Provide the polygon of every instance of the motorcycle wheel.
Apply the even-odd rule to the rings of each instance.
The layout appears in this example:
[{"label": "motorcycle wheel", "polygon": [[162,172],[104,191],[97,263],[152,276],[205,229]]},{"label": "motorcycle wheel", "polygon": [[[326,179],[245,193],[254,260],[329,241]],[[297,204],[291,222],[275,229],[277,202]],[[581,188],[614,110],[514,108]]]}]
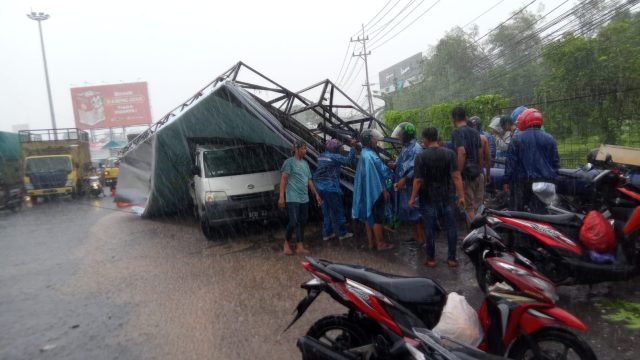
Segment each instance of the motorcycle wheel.
[{"label": "motorcycle wheel", "polygon": [[[306,335],[326,344],[336,351],[341,352],[345,351],[349,349],[368,344],[370,340],[365,330],[345,316],[328,316],[320,319],[309,329]],[[304,354],[302,359],[307,359]]]},{"label": "motorcycle wheel", "polygon": [[482,291],[482,292],[486,293],[488,287],[494,284],[499,281],[497,280],[492,272],[488,270],[487,266],[484,262],[484,259],[480,259],[475,269],[476,274],[476,278],[478,285]]},{"label": "motorcycle wheel", "polygon": [[540,350],[542,356],[537,358],[531,345],[526,339],[520,338],[513,346],[509,352],[508,357],[515,360],[587,360],[598,360],[590,346],[582,339],[569,331],[561,329],[554,328],[552,329],[543,329],[536,332],[531,335],[531,339]]}]

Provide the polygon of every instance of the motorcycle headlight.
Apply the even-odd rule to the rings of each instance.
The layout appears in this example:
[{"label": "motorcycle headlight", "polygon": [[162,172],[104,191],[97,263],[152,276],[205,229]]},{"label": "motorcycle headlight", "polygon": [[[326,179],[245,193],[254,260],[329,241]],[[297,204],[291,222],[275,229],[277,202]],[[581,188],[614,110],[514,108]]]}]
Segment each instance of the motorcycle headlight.
[{"label": "motorcycle headlight", "polygon": [[107,170],[105,170],[104,173],[105,176],[108,176],[109,175],[109,171]]},{"label": "motorcycle headlight", "polygon": [[70,187],[74,185],[74,180],[70,179],[69,178],[66,182],[65,186]]},{"label": "motorcycle headlight", "polygon": [[228,195],[224,192],[212,191],[214,192],[205,192],[205,202],[208,203],[212,203],[220,201],[224,201],[228,200]]}]

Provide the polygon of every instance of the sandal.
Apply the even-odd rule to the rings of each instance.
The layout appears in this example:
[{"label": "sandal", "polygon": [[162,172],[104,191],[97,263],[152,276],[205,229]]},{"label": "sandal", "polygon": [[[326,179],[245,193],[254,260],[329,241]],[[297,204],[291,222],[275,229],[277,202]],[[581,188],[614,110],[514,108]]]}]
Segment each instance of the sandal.
[{"label": "sandal", "polygon": [[437,266],[437,262],[433,260],[427,260],[424,264],[425,267],[431,268],[435,268]]}]

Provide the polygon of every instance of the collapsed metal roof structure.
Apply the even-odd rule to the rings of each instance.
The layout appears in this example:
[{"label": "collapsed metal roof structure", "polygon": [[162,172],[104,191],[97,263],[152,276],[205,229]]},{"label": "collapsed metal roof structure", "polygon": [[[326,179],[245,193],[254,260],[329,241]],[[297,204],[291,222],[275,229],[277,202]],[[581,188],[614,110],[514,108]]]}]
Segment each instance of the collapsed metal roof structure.
[{"label": "collapsed metal roof structure", "polygon": [[[272,145],[287,154],[294,141],[303,140],[308,146],[307,160],[313,168],[324,143],[332,137],[346,139],[358,136],[363,129],[374,127],[382,131],[387,142],[396,143],[396,139],[391,139],[385,125],[370,114],[328,79],[315,84],[296,92],[292,92],[244,63],[238,62],[183,103],[172,110],[130,142],[123,149],[116,201],[139,204],[144,207],[143,216],[148,217],[180,213],[189,213],[193,210],[189,188],[194,144],[210,141],[238,143],[263,143]],[[352,189],[353,169],[344,168],[342,181],[345,188]]]}]

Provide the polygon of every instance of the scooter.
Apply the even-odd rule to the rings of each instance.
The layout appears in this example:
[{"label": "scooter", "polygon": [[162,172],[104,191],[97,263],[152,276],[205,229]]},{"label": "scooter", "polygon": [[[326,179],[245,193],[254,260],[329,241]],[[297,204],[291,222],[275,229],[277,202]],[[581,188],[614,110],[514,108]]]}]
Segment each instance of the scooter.
[{"label": "scooter", "polygon": [[[640,230],[640,207],[636,207],[625,224],[615,220],[610,220],[616,237],[615,259],[599,262],[596,255],[579,240],[584,215],[572,213],[550,205],[550,209],[563,213],[556,215],[542,215],[523,212],[493,210],[481,207],[471,225],[472,231],[465,237],[462,247],[476,268],[476,276],[481,289],[486,289],[486,268],[483,261],[486,253],[511,251],[512,256],[528,259],[529,263],[535,264],[538,270],[558,285],[592,284],[608,281],[626,280],[640,274],[640,245],[638,241]],[[529,266],[524,261],[522,265]]]},{"label": "scooter", "polygon": [[104,195],[103,192],[103,187],[99,177],[97,176],[90,176],[89,179],[89,193],[95,197],[97,198],[101,196],[99,195]]},{"label": "scooter", "polygon": [[[323,342],[335,352],[360,359],[385,358],[398,358],[393,352],[399,340],[411,336],[414,328],[434,329],[440,319],[447,299],[446,291],[431,279],[419,277],[406,277],[383,273],[363,266],[335,263],[328,260],[307,257],[302,266],[313,275],[313,279],[300,285],[307,291],[307,296],[297,305],[296,314],[287,329],[299,319],[319,295],[324,292],[348,309],[348,314],[326,316],[320,319],[307,331],[307,337]],[[516,359],[553,358],[559,355],[556,348],[550,348],[546,345],[561,345],[564,354],[571,353],[576,359],[591,360],[597,359],[589,345],[567,328],[586,331],[586,325],[569,313],[555,306],[554,302],[557,297],[554,286],[548,279],[534,271],[502,258],[497,257],[487,260],[488,268],[508,280],[491,287],[477,314],[485,334],[478,348],[492,354]]]}]

